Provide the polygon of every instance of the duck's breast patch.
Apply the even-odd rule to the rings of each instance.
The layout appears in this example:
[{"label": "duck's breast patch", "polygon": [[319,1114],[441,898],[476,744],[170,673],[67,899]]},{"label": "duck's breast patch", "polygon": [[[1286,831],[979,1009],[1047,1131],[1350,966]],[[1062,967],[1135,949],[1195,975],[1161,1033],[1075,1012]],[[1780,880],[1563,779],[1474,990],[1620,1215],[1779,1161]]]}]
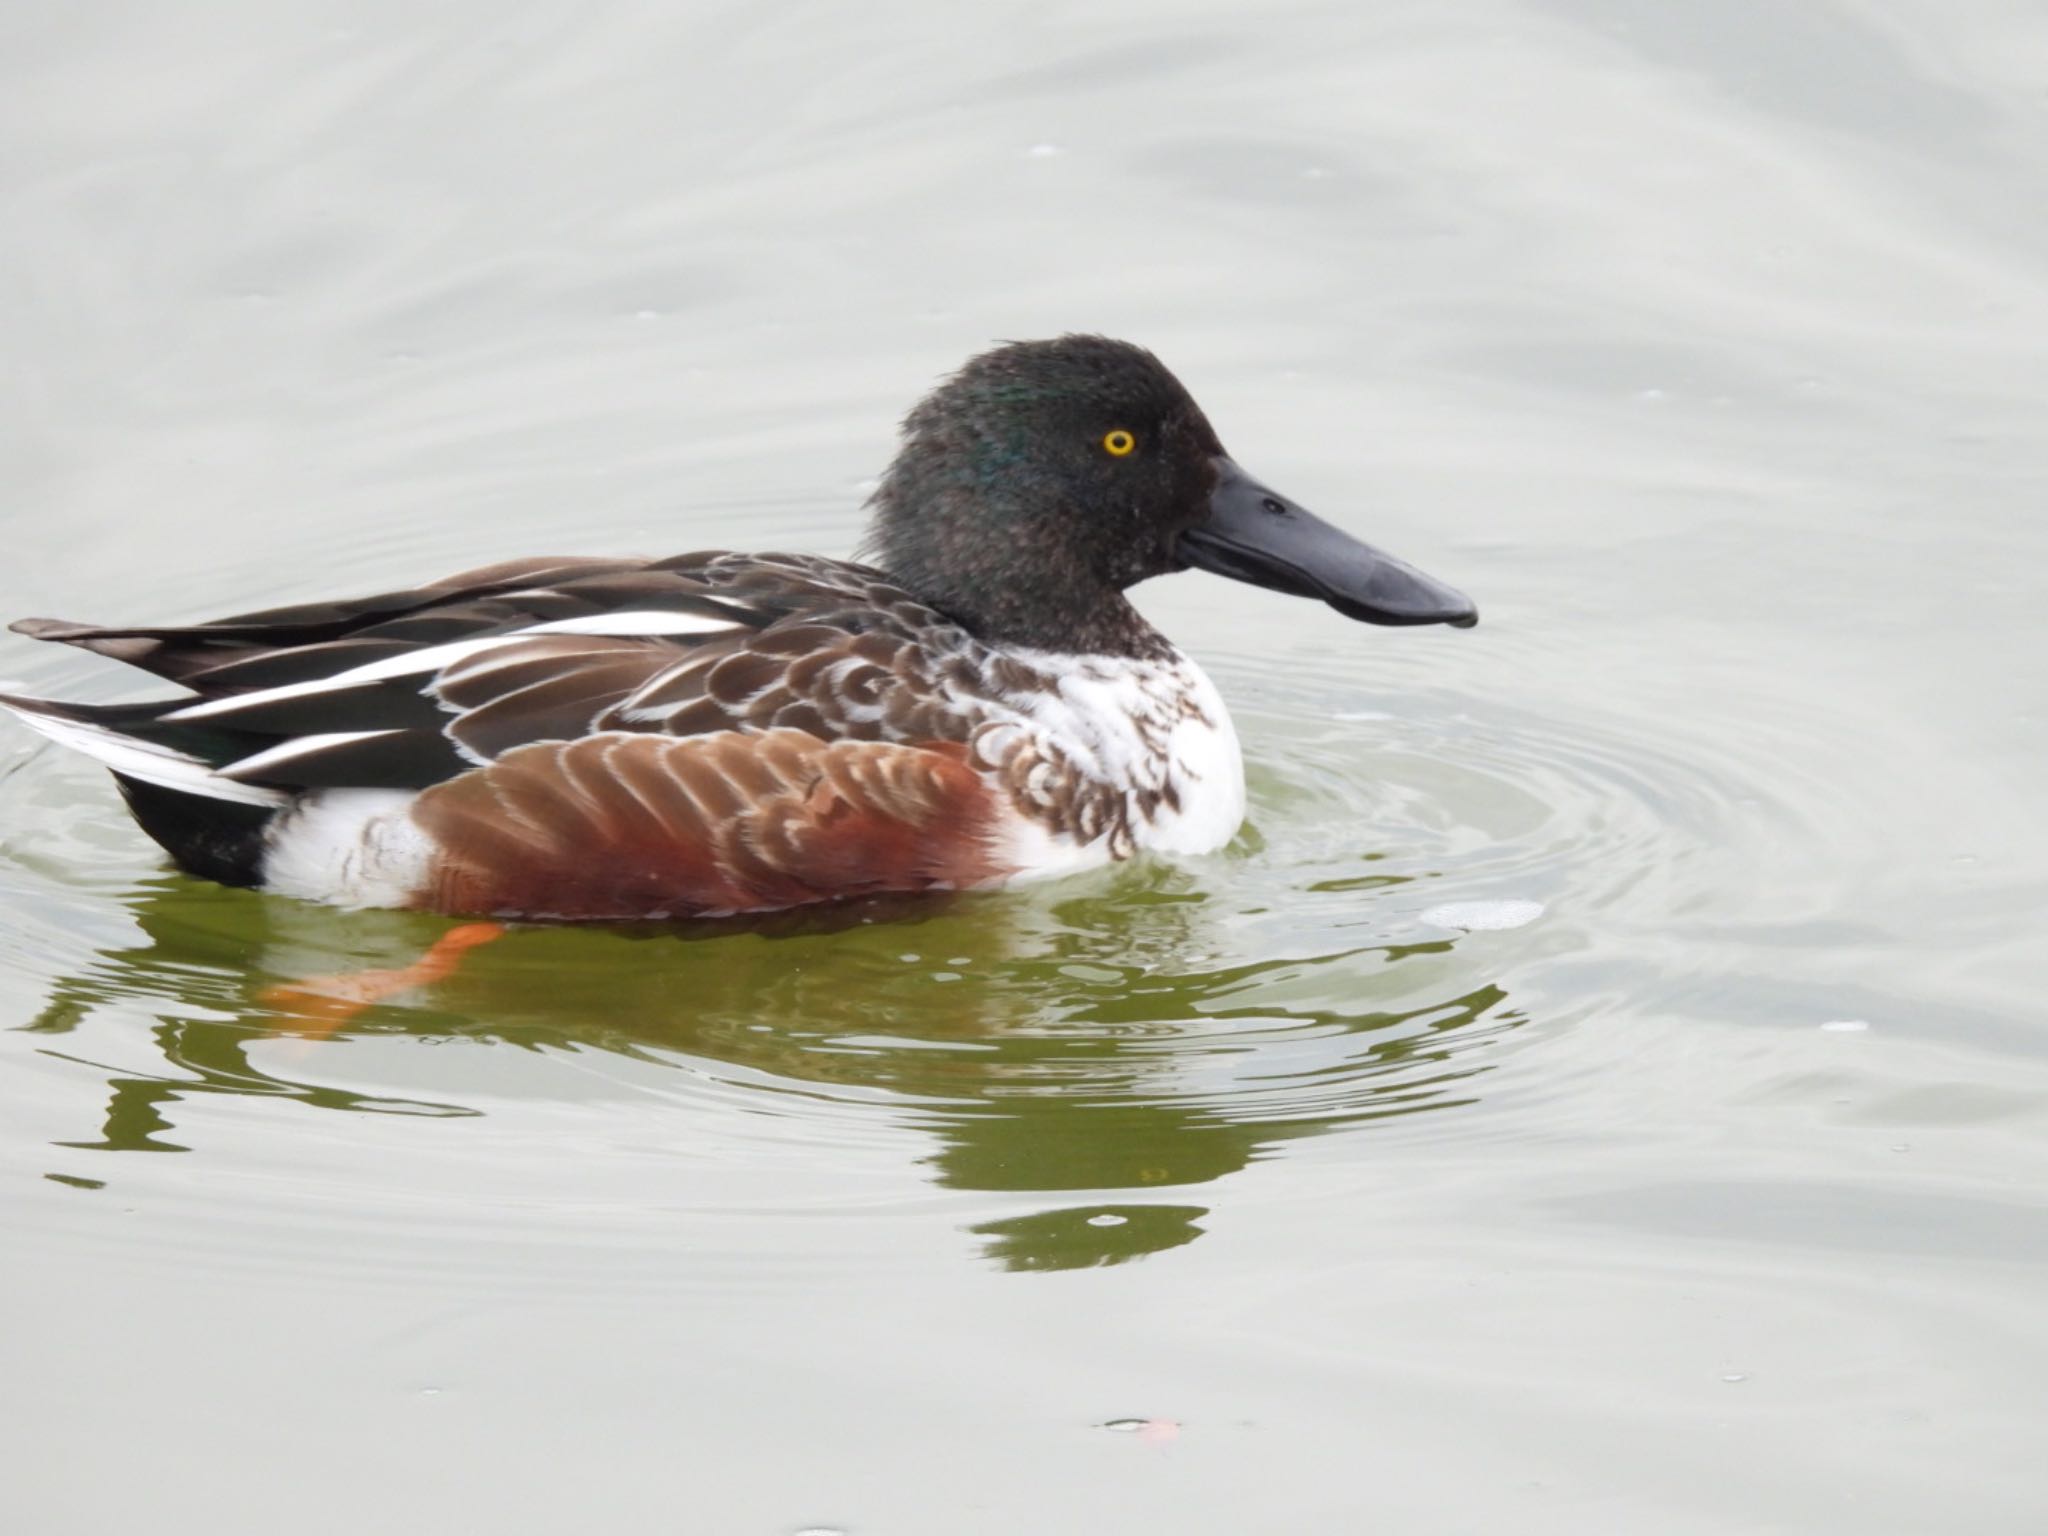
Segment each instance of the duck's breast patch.
[{"label": "duck's breast patch", "polygon": [[1214,685],[1194,662],[1176,651],[1164,659],[1058,654],[1018,649],[1000,659],[1004,682],[972,741],[973,754],[1003,786],[1015,812],[1011,856],[1033,873],[1058,873],[1130,857],[1140,849],[1182,854],[1210,853],[1229,842],[1244,818],[1245,798],[1240,752],[1228,713]]}]

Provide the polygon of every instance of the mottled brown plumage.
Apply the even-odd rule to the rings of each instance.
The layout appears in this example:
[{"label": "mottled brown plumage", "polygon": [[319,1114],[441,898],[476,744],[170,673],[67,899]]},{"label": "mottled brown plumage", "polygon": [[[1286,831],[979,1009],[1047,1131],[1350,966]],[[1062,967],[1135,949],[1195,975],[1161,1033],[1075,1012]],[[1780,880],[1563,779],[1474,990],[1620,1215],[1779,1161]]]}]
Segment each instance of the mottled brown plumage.
[{"label": "mottled brown plumage", "polygon": [[449,912],[516,912],[570,918],[633,918],[764,910],[881,892],[966,888],[1010,874],[992,848],[997,801],[961,747],[822,740],[801,731],[774,730],[683,739],[610,733],[516,749],[493,764],[422,793],[412,814],[440,848],[418,904]]}]

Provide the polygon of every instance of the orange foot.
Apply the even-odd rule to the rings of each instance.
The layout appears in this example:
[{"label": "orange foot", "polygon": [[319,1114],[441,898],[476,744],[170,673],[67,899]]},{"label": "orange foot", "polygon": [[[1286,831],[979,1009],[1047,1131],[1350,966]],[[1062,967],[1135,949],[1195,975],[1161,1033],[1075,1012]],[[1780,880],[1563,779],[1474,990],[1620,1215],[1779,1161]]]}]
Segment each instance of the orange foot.
[{"label": "orange foot", "polygon": [[296,982],[270,987],[259,994],[259,1002],[282,1013],[291,1032],[316,1040],[328,1036],[371,1007],[406,991],[438,982],[455,973],[465,951],[501,937],[507,930],[501,923],[479,922],[460,925],[446,932],[415,963],[396,969],[373,969],[304,978]]}]

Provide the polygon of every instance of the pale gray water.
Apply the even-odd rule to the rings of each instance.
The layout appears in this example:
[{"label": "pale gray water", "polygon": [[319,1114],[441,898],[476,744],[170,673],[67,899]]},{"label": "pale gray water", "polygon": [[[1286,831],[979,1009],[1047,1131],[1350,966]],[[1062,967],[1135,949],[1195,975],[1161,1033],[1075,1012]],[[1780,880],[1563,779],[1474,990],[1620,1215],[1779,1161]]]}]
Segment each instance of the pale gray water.
[{"label": "pale gray water", "polygon": [[[278,1036],[251,996],[262,979],[413,954],[434,925],[270,903],[166,876],[94,768],[0,733],[0,1474],[8,1530],[946,1533],[1038,1530],[2019,1533],[2044,1525],[2048,1111],[2043,559],[2048,553],[2048,10],[2017,3],[1438,2],[1324,6],[8,6],[0,27],[0,614],[168,621],[408,581],[517,552],[850,546],[897,414],[988,339],[1101,328],[1160,350],[1254,473],[1478,596],[1473,633],[1367,631],[1315,607],[1193,576],[1145,589],[1146,609],[1217,674],[1247,745],[1255,828],[1225,857],[969,904],[928,921],[779,940],[535,933],[480,954],[474,976],[322,1044]],[[115,697],[118,669],[8,638],[0,673],[31,688]],[[1130,1417],[1179,1420],[1173,1440],[1097,1428]]]}]

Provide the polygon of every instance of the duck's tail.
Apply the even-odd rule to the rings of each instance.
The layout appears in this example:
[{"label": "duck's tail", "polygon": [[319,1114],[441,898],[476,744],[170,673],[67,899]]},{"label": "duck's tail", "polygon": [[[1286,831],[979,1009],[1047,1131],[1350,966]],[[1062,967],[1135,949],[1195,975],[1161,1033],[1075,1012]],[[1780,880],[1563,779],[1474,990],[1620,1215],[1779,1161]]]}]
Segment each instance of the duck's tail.
[{"label": "duck's tail", "polygon": [[292,799],[290,792],[222,777],[190,728],[160,724],[158,717],[186,700],[118,705],[80,705],[0,691],[0,707],[48,739],[87,755],[109,768],[138,823],[185,869],[224,884],[249,886],[260,882],[265,845],[264,833],[275,814]]},{"label": "duck's tail", "polygon": [[14,621],[7,626],[9,630],[37,640],[69,644],[168,676],[161,668],[149,666],[151,657],[162,648],[162,641],[153,634],[119,630],[57,619],[32,617]]},{"label": "duck's tail", "polygon": [[0,691],[0,706],[35,732],[97,760],[120,777],[211,800],[269,807],[283,805],[290,797],[286,791],[222,777],[201,733],[161,721],[161,716],[190,700],[171,700],[137,704],[83,705]]}]

